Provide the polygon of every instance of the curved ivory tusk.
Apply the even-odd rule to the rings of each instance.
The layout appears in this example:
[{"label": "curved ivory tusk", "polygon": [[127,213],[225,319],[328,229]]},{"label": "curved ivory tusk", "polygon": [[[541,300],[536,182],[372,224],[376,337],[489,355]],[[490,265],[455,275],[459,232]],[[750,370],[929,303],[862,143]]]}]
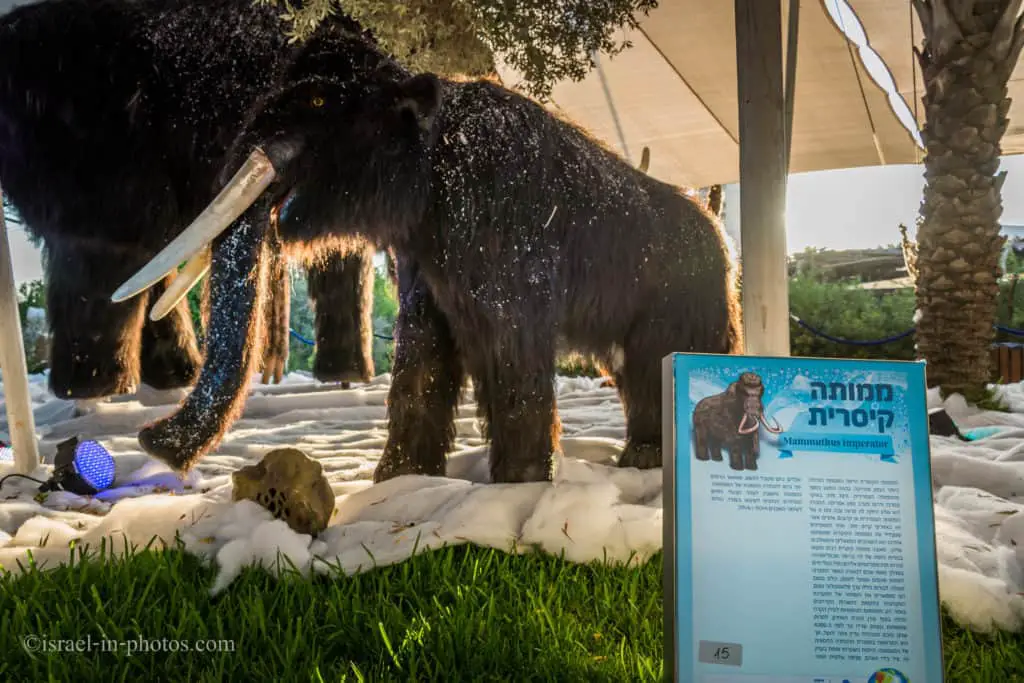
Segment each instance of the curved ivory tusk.
[{"label": "curved ivory tusk", "polygon": [[745,412],[743,418],[737,429],[738,433],[743,434],[749,434],[755,432],[758,428],[758,421],[753,419],[753,425],[750,427],[745,429],[744,426],[750,421],[748,413],[747,415]]},{"label": "curved ivory tusk", "polygon": [[763,413],[759,418],[760,421],[769,432],[774,434],[778,434],[783,431],[776,419],[772,418],[772,422],[774,423],[774,427],[769,425]]},{"label": "curved ivory tusk", "polygon": [[254,203],[275,178],[275,173],[272,163],[262,150],[256,148],[228,183],[192,224],[141,269],[117,289],[110,299],[116,303],[135,296],[156,284],[169,272],[173,272],[181,262],[192,258],[225,230]]},{"label": "curved ivory tusk", "polygon": [[212,258],[212,251],[208,246],[198,254],[191,258],[184,268],[171,283],[152,307],[150,314],[150,320],[157,321],[163,318],[178,305],[178,304],[188,293],[205,275],[209,270]]}]

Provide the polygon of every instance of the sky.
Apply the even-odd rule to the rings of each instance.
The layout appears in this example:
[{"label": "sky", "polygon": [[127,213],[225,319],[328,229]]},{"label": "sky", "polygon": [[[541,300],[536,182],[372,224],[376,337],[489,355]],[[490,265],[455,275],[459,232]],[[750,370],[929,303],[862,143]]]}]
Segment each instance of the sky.
[{"label": "sky", "polygon": [[[869,248],[899,241],[898,223],[904,222],[913,236],[924,183],[922,166],[917,164],[796,174],[790,176],[787,194],[787,252],[796,253],[808,246],[836,249]],[[1024,224],[1024,156],[1004,157],[1001,167],[1009,173],[1002,192],[1004,208],[1001,222],[1005,224]],[[12,224],[8,226],[16,282],[41,279],[42,273],[38,251],[28,243],[22,227]],[[738,204],[738,185],[726,188],[726,211]],[[728,230],[738,239],[738,228],[731,219]]]}]

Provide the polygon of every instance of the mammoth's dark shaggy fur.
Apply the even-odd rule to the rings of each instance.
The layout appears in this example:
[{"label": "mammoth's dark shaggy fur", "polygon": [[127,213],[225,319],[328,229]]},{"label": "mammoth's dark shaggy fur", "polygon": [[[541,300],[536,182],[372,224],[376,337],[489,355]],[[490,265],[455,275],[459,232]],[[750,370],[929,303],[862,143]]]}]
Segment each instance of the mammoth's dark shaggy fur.
[{"label": "mammoth's dark shaggy fur", "polygon": [[[124,303],[110,303],[111,292],[188,224],[212,198],[226,149],[239,131],[246,111],[280,74],[289,53],[278,11],[243,0],[49,0],[12,9],[0,19],[0,177],[4,190],[33,233],[43,239],[48,313],[52,334],[50,387],[59,397],[90,398],[131,391],[139,379],[157,388],[185,387],[195,379],[201,362],[186,300],[160,322],[148,321],[147,311],[160,289]],[[309,275],[319,283],[314,292],[318,326],[333,335],[317,354],[330,369],[324,378],[367,379],[374,373],[364,342],[366,316],[353,310],[367,302],[366,281],[349,278],[334,285],[331,272],[341,269],[363,272],[371,266],[372,251],[360,245],[350,253],[309,265]],[[271,327],[267,334],[268,374],[279,373],[288,343],[286,282],[280,269],[270,283],[277,287]],[[323,31],[359,28],[345,18],[327,20]]]},{"label": "mammoth's dark shaggy fur", "polygon": [[[404,473],[443,474],[457,396],[465,372],[471,376],[491,444],[491,477],[496,482],[548,480],[559,431],[554,392],[556,341],[562,336],[570,347],[602,357],[613,370],[627,416],[627,443],[620,465],[650,467],[661,466],[661,358],[674,351],[737,352],[741,342],[735,268],[721,226],[677,188],[647,176],[585,134],[528,99],[488,81],[458,82],[411,75],[356,37],[327,46],[315,42],[298,55],[278,91],[255,110],[222,177],[231,176],[247,157],[269,159],[277,175],[272,185],[214,245],[213,282],[228,294],[212,298],[219,341],[210,351],[198,385],[221,399],[186,401],[181,412],[145,429],[139,437],[146,450],[185,470],[207,444],[194,437],[197,425],[215,424],[216,400],[226,401],[239,381],[222,370],[247,354],[243,339],[259,307],[254,289],[243,285],[264,271],[267,236],[324,250],[357,231],[396,250],[402,296],[393,384],[389,397],[389,441],[375,477],[379,480]],[[353,74],[351,62],[378,63],[378,68]],[[269,218],[283,201],[289,207],[276,224]],[[214,433],[203,426],[201,439]]]},{"label": "mammoth's dark shaggy fur", "polygon": [[[310,268],[308,286],[316,316],[316,353],[313,370],[314,376],[320,380],[341,382],[366,381],[373,372],[373,326],[372,321],[374,274],[372,259],[374,251],[369,244],[358,246],[351,255],[343,259],[328,258]],[[352,292],[360,292],[361,299],[353,303]]]}]

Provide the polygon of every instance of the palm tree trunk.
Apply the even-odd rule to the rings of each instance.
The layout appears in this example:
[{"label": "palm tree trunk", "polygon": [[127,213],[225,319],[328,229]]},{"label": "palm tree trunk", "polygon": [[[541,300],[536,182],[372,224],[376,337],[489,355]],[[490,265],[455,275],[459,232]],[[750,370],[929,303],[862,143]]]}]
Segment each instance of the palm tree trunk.
[{"label": "palm tree trunk", "polygon": [[1023,0],[913,0],[924,31],[923,49],[918,54],[926,90],[923,100],[926,118],[921,137],[926,147],[924,196],[920,209],[921,221],[917,237],[917,306],[919,313],[916,337],[918,355],[927,361],[929,386],[940,386],[942,393],[960,392],[971,402],[983,398],[990,375],[990,352],[997,306],[1000,246],[1001,186],[1006,173],[998,173],[1001,151],[1000,142],[1008,123],[1007,83],[1024,43],[1021,20],[1016,17]]}]

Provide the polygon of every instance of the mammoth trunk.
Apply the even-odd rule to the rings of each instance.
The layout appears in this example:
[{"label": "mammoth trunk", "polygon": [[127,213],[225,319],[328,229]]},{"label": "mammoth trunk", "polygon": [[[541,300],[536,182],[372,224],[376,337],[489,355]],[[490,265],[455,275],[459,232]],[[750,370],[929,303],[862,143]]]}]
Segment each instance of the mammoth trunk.
[{"label": "mammoth trunk", "polygon": [[143,429],[139,435],[139,441],[145,451],[167,463],[173,470],[187,472],[200,457],[218,444],[224,432],[243,409],[248,383],[259,360],[263,333],[263,300],[267,285],[267,265],[271,259],[266,241],[268,213],[259,203],[242,214],[230,231],[216,241],[213,249],[210,285],[210,311],[206,339],[206,357],[197,385],[174,414]]}]

